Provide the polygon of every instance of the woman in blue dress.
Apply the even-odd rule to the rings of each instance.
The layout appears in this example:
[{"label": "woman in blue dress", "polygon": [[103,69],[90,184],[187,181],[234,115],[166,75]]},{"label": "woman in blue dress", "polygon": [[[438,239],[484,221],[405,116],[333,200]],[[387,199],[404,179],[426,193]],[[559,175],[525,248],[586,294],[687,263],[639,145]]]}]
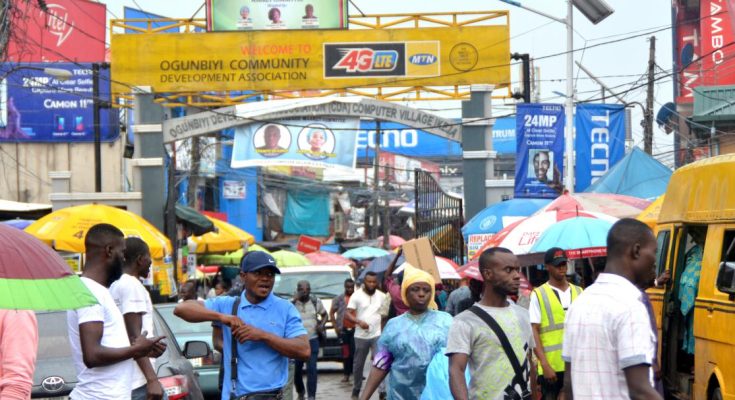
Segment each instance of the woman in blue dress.
[{"label": "woman in blue dress", "polygon": [[388,392],[387,396],[388,400],[416,400],[420,398],[426,384],[427,369],[433,357],[445,347],[452,318],[448,313],[436,311],[437,307],[434,301],[434,291],[435,283],[433,278],[429,273],[406,264],[401,290],[402,299],[410,311],[388,321],[379,340],[371,371],[361,398],[365,400],[369,399],[385,377],[389,376]]}]

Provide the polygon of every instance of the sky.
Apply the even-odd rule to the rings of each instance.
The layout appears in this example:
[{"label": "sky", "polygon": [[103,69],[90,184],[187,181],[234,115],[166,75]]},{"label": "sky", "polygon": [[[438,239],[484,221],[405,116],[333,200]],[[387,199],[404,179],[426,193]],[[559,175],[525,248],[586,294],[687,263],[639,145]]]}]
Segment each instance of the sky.
[{"label": "sky", "polygon": [[[669,72],[672,66],[671,0],[605,0],[616,12],[595,26],[578,11],[574,12],[574,59],[582,64],[615,92],[625,93],[624,101],[645,103],[646,90],[645,86],[649,52],[649,36],[656,36],[656,61],[658,73]],[[528,53],[534,59],[566,52],[566,30],[564,25],[526,10],[510,6],[497,0],[354,0],[350,5],[350,14],[380,14],[467,11],[510,10],[511,52]],[[108,6],[108,18],[122,18],[124,5],[169,17],[184,18],[204,16],[203,0],[101,0]],[[565,73],[565,54],[536,60],[534,65],[540,68],[541,88],[541,101],[563,103],[565,98],[553,92],[566,93]],[[600,87],[575,65],[574,71],[577,99],[599,101],[601,97]],[[566,17],[566,0],[521,0],[523,4],[559,18]],[[655,125],[653,154],[665,162],[672,158],[673,138]],[[461,117],[457,100],[438,102],[409,102],[410,107],[437,109],[441,115],[448,117]],[[654,93],[654,115],[662,105],[673,100],[673,88],[671,78],[663,78],[656,81]],[[642,113],[638,106],[632,110],[632,127],[634,143],[642,147],[643,129],[641,125]],[[513,113],[510,100],[504,104],[501,100],[494,107],[494,116]],[[511,69],[514,90],[519,88],[519,66]],[[634,86],[642,86],[634,91],[629,89]]]}]

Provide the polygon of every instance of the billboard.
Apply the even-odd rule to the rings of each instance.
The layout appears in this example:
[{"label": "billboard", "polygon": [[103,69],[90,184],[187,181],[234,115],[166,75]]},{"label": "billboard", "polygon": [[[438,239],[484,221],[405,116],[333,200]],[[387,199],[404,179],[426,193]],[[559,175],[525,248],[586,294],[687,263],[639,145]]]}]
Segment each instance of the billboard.
[{"label": "billboard", "polygon": [[675,37],[674,66],[677,71],[676,100],[676,104],[693,103],[694,99],[693,88],[701,85],[701,75],[702,75],[700,58],[702,54],[702,47],[700,31],[700,21],[699,8],[688,8],[677,1],[674,7],[675,17]]},{"label": "billboard", "polygon": [[357,133],[357,158],[373,159],[375,146],[379,139],[381,153],[384,151],[410,157],[438,157],[449,158],[456,157],[461,158],[462,154],[461,144],[419,129],[408,127],[402,124],[390,122],[381,122],[381,135],[377,134],[375,120],[360,120],[360,129]]},{"label": "billboard", "polygon": [[105,60],[106,14],[106,4],[84,0],[46,0],[46,11],[39,8],[37,1],[19,1],[13,3],[13,34],[8,45],[8,61],[17,62],[101,62]]},{"label": "billboard", "polygon": [[359,119],[346,119],[331,118],[318,120],[308,119],[293,119],[248,125],[235,128],[235,140],[231,164],[233,168],[280,166],[337,167],[352,169],[355,164],[355,138],[359,125]]},{"label": "billboard", "polygon": [[207,26],[210,31],[282,30],[295,29],[343,29],[348,27],[348,0],[291,0],[287,1],[271,0],[207,0]]},{"label": "billboard", "polygon": [[386,180],[389,182],[395,183],[400,186],[414,186],[414,169],[420,169],[432,174],[438,182],[441,176],[440,171],[440,165],[429,161],[415,159],[387,152],[381,152],[379,158],[379,178],[381,181]]},{"label": "billboard", "polygon": [[516,154],[516,117],[505,117],[503,118],[498,118],[495,122],[492,129],[492,140],[493,150],[500,154]]},{"label": "billboard", "polygon": [[565,121],[564,106],[556,104],[529,104],[517,104],[516,138],[517,144],[515,184],[514,198],[555,198],[561,193],[562,187],[561,180],[563,171],[564,145],[564,127]]},{"label": "billboard", "polygon": [[[125,22],[126,26],[130,26],[148,30],[149,24],[152,29],[160,29],[159,33],[179,33],[180,29],[176,21],[167,22],[159,21],[148,23],[150,22],[141,20],[144,19],[165,19],[166,17],[130,7],[124,6],[124,17],[127,21]],[[126,34],[140,33],[141,32],[134,29],[126,28],[125,31]],[[140,21],[131,21],[135,19],[140,19]],[[173,26],[170,28],[165,28],[169,26]]]},{"label": "billboard", "polygon": [[[0,74],[7,75],[0,85],[0,141],[21,142],[87,142],[94,141],[93,120],[93,76],[91,64],[56,63],[52,64],[40,64],[6,65],[0,69]],[[101,137],[103,141],[115,140],[119,133],[119,124],[116,109],[102,109],[100,113]],[[110,101],[109,82],[109,70],[100,69],[100,98],[104,101]],[[65,81],[58,80],[44,72],[45,66],[71,71],[71,78]]]},{"label": "billboard", "polygon": [[701,0],[700,9],[701,51],[702,55],[701,66],[702,70],[701,85],[730,85],[735,84],[735,50],[731,44],[735,38],[728,8],[732,6],[732,0]]},{"label": "billboard", "polygon": [[[498,88],[508,86],[510,69],[508,61],[509,47],[509,31],[507,25],[441,28],[370,30],[309,30],[297,32],[273,31],[192,33],[172,35],[152,34],[112,34],[112,71],[115,82],[114,93],[129,93],[131,86],[150,86],[157,92],[254,90],[259,91],[281,90],[336,89],[374,85],[386,86],[433,86],[466,85],[478,82],[493,84]],[[486,44],[487,38],[493,38],[493,45]]]},{"label": "billboard", "polygon": [[576,134],[575,141],[576,156],[575,169],[575,191],[582,192],[603,175],[614,165],[625,156],[625,106],[616,104],[585,104],[577,104],[576,110],[575,123]]}]

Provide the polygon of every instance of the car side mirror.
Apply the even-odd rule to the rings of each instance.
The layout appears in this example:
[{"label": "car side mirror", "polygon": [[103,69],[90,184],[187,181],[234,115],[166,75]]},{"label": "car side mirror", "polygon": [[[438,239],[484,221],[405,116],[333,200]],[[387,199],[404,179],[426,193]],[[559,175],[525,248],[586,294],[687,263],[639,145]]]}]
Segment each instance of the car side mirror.
[{"label": "car side mirror", "polygon": [[185,343],[183,355],[188,359],[196,358],[205,357],[210,354],[210,350],[209,346],[206,342],[202,341],[190,341]]},{"label": "car side mirror", "polygon": [[718,290],[724,293],[726,293],[732,296],[735,295],[735,262],[721,262],[720,265],[717,277],[716,284]]}]

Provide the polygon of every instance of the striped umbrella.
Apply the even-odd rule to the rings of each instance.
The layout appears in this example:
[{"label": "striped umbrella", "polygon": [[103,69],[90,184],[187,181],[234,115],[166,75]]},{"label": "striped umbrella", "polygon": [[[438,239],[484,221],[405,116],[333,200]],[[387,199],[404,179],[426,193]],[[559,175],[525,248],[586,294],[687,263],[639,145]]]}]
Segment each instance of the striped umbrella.
[{"label": "striped umbrella", "polygon": [[4,224],[0,224],[0,253],[0,309],[47,310],[51,311],[75,309],[96,304],[97,300],[75,274],[71,270],[68,264],[51,248],[29,234]]}]

